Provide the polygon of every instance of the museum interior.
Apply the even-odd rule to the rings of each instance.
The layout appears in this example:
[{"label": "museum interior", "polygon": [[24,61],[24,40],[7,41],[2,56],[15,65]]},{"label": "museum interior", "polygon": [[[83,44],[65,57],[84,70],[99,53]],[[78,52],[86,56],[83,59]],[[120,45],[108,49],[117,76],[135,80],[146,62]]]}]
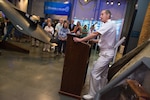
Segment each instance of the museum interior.
[{"label": "museum interior", "polygon": [[[114,49],[114,55],[112,59],[109,63],[109,68],[107,78],[107,83],[103,88],[99,90],[93,98],[88,100],[150,100],[150,24],[150,0],[0,0],[0,100],[86,100],[82,97],[89,92],[91,72],[94,63],[98,58],[102,50],[99,47],[98,43],[92,42],[101,38],[100,36],[85,42],[75,42],[75,37],[82,38],[100,30],[104,23],[101,20],[101,11],[108,10],[111,12],[111,20],[116,27],[116,37]],[[63,25],[61,28],[67,27],[68,30],[64,38],[59,38],[61,34],[58,24]],[[45,29],[50,26],[52,28]],[[74,29],[79,26],[79,29]]]}]

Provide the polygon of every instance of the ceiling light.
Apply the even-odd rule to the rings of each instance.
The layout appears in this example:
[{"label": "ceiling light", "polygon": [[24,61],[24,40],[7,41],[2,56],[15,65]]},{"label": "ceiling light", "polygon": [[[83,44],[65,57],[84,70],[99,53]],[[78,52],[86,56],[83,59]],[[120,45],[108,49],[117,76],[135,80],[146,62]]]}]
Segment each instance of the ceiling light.
[{"label": "ceiling light", "polygon": [[109,1],[106,1],[107,6],[109,3]]},{"label": "ceiling light", "polygon": [[114,3],[112,0],[110,4],[113,5]]},{"label": "ceiling light", "polygon": [[70,1],[65,1],[64,4],[68,4],[69,2]]},{"label": "ceiling light", "polygon": [[88,2],[88,0],[84,0],[84,2]]},{"label": "ceiling light", "polygon": [[120,4],[122,3],[118,2],[118,6],[122,5]]}]

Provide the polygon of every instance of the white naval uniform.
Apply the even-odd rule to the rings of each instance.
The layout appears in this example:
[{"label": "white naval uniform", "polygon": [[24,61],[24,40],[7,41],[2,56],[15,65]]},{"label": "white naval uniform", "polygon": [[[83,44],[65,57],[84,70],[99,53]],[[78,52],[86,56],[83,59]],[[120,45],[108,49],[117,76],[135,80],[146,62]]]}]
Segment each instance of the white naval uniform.
[{"label": "white naval uniform", "polygon": [[94,97],[96,93],[97,92],[105,86],[107,82],[107,77],[109,66],[109,64],[113,58],[115,52],[114,49],[116,33],[116,27],[114,23],[109,19],[106,23],[103,24],[101,28],[97,31],[100,35],[101,33],[100,39],[98,43],[99,47],[100,47],[100,51],[99,58],[95,62],[93,68],[91,72],[90,86],[89,95],[90,95]]}]

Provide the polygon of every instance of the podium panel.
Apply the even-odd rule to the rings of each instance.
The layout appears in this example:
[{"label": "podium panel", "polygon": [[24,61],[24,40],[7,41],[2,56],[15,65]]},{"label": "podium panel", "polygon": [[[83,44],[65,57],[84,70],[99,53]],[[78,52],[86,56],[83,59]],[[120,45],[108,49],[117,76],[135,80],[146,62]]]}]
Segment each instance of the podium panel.
[{"label": "podium panel", "polygon": [[61,87],[59,93],[63,94],[77,98],[81,98],[81,92],[84,84],[87,71],[89,61],[90,51],[90,46],[89,44],[77,42],[77,43],[73,41],[73,37],[75,36],[68,34],[67,42],[66,47],[65,59],[64,61],[63,72],[62,76]]}]

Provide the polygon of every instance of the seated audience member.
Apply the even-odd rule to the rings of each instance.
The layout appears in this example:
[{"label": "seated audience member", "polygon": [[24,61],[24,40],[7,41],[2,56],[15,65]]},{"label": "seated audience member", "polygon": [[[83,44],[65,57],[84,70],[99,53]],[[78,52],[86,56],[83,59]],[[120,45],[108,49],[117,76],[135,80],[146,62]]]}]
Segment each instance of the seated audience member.
[{"label": "seated audience member", "polygon": [[83,37],[87,36],[88,32],[87,25],[84,25],[81,32],[81,36],[79,37]]},{"label": "seated audience member", "polygon": [[[63,53],[64,54],[65,53],[66,43],[67,37],[67,33],[70,33],[70,31],[68,27],[68,23],[66,22],[64,22],[63,26],[58,33],[58,41],[59,39],[58,44],[58,52],[59,54]],[[62,48],[62,47],[63,47],[64,48]],[[61,51],[62,50],[62,53]]]},{"label": "seated audience member", "polygon": [[[47,27],[46,25],[44,29],[47,33],[47,36],[50,37],[54,34],[54,29],[51,25],[51,22],[48,22]],[[50,44],[45,43],[44,46],[43,51],[51,52],[50,51]]]},{"label": "seated audience member", "polygon": [[76,33],[74,34],[80,35],[81,33],[82,28],[81,27],[81,23],[78,21],[76,26],[75,27],[73,31],[70,32],[72,33]]}]

